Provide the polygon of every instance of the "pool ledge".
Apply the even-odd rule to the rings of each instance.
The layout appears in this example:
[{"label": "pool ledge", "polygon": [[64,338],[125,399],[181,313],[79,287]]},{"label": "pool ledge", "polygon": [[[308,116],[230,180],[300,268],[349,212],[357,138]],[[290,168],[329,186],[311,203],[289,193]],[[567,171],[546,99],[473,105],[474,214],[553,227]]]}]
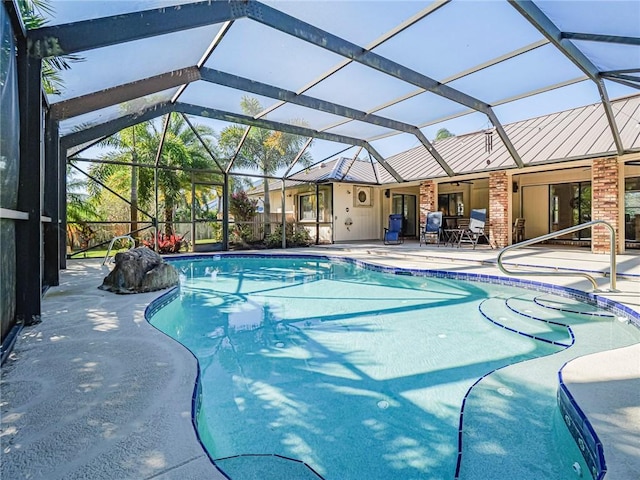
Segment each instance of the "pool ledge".
[{"label": "pool ledge", "polygon": [[[597,473],[594,478],[628,479],[637,478],[640,468],[640,343],[626,347],[587,355],[570,361],[564,366],[559,374],[560,385],[558,394],[561,407],[568,416],[565,420],[578,443],[588,464],[591,456]],[[606,459],[606,474],[599,476],[598,465]],[[594,431],[597,435],[594,440],[601,439],[602,445],[595,444],[591,438]],[[588,418],[588,423],[584,423],[584,417]],[[599,458],[604,452],[604,459]]]}]

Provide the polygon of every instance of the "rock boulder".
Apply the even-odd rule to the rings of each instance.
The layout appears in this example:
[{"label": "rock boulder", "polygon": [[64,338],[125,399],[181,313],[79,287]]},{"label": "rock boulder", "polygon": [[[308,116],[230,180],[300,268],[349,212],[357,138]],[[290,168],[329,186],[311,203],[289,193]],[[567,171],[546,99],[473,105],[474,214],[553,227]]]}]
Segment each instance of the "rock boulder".
[{"label": "rock boulder", "polygon": [[117,253],[115,257],[115,267],[105,278],[102,285],[98,288],[120,294],[142,293],[164,289],[178,284],[179,278],[177,270],[171,265],[165,262],[163,258],[156,252],[146,247],[138,247],[125,252]]}]

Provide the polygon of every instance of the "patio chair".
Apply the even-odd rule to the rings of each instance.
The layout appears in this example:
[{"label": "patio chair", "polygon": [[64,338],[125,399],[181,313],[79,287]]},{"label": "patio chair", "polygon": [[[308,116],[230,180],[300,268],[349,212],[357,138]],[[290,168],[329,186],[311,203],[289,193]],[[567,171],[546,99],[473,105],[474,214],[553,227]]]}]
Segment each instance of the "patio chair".
[{"label": "patio chair", "polygon": [[443,223],[443,216],[442,212],[427,212],[426,222],[420,234],[420,247],[424,241],[425,244],[429,243],[429,239],[435,239],[435,243],[439,246],[441,242],[441,238]]},{"label": "patio chair", "polygon": [[389,217],[389,227],[384,229],[384,235],[383,239],[385,245],[392,244],[399,244],[403,243],[402,229],[403,223],[403,214],[391,214]]},{"label": "patio chair", "polygon": [[484,237],[484,238],[493,250],[493,246],[485,232],[486,216],[486,209],[472,209],[468,227],[463,230],[460,235],[459,244],[466,243],[472,244],[474,250],[480,238]]},{"label": "patio chair", "polygon": [[512,235],[512,239],[515,244],[524,240],[525,218],[517,218],[516,219],[513,225]]}]

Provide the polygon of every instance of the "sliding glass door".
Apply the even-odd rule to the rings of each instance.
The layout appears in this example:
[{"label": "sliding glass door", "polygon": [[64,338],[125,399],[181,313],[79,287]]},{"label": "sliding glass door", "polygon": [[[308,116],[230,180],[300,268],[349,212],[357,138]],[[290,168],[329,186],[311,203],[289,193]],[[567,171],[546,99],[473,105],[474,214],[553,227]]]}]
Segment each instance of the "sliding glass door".
[{"label": "sliding glass door", "polygon": [[417,210],[416,203],[416,195],[393,194],[392,201],[392,213],[397,214],[403,214],[403,227],[402,234],[406,237],[411,237],[416,235],[417,229],[417,221],[416,214]]},{"label": "sliding glass door", "polygon": [[[551,231],[557,231],[587,222],[591,220],[591,209],[592,195],[591,182],[579,182],[575,183],[567,183],[550,185],[550,209]],[[578,240],[591,238],[591,229],[587,228],[559,238]]]}]

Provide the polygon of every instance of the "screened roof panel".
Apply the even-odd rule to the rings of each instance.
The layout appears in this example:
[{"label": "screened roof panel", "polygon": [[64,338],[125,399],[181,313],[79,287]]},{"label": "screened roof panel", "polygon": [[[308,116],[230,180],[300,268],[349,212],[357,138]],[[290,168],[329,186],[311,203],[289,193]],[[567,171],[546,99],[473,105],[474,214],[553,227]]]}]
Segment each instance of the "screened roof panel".
[{"label": "screened roof panel", "polygon": [[[335,157],[341,156],[350,157],[354,156],[361,147],[319,139],[314,139],[306,151],[312,158],[312,165],[325,161],[325,162]],[[290,174],[303,170],[307,168],[300,164],[296,164],[291,170]]]},{"label": "screened roof panel", "polygon": [[115,45],[83,52],[79,55],[85,60],[72,63],[72,69],[59,72],[65,87],[62,95],[50,95],[49,98],[52,103],[98,91],[174,70],[195,65],[203,54],[220,28],[220,24],[183,31],[129,42],[123,45]]},{"label": "screened roof panel", "polygon": [[[640,47],[632,45],[640,35],[640,1],[553,1],[511,2],[479,1],[267,1],[268,5],[341,38],[319,35],[301,25],[289,35],[278,30],[292,27],[285,16],[272,28],[265,25],[279,16],[260,18],[266,11],[251,1],[237,1],[231,10],[205,4],[190,12],[218,11],[219,15],[245,13],[248,17],[233,21],[205,65],[215,71],[201,70],[202,78],[237,85],[234,89],[206,81],[191,82],[178,99],[177,108],[196,114],[183,103],[245,115],[239,104],[244,95],[257,98],[264,110],[240,121],[265,121],[299,124],[302,119],[311,130],[325,131],[368,140],[383,158],[397,159],[403,149],[410,149],[414,164],[401,166],[403,180],[445,175],[440,166],[415,136],[384,127],[276,100],[295,92],[336,104],[335,112],[347,114],[345,106],[418,127],[431,140],[442,127],[466,139],[466,134],[495,128],[485,113],[473,112],[474,99],[489,103],[519,155],[527,162],[559,161],[558,155],[576,156],[616,153],[615,133],[619,133],[624,149],[637,149],[639,114],[634,103],[610,102],[617,120],[612,132],[606,116],[564,112],[596,102],[604,113],[597,85],[552,42],[559,31],[633,37],[614,43],[612,38],[596,37],[590,40],[564,39],[560,42],[570,54],[578,50],[601,72],[640,68]],[[78,53],[86,61],[71,64],[71,70],[59,73],[66,87],[63,95],[48,95],[51,103],[72,100],[54,108],[59,118],[139,95],[138,99],[61,121],[61,132],[67,133],[99,124],[172,98],[176,88],[145,96],[150,91],[180,84],[169,72],[189,67],[184,82],[198,78],[197,64],[207,52],[222,25],[188,28],[203,21],[201,15],[180,15],[179,0],[109,1],[103,0],[53,1],[59,14],[54,24],[167,6],[176,24],[163,23],[163,17],[131,15],[133,23],[140,17],[140,29],[150,35],[174,27],[185,30]],[[496,133],[489,166],[481,153],[460,143],[435,147],[456,172],[480,171],[515,165],[500,136]],[[615,82],[604,77],[604,101],[639,92],[640,80],[636,71]],[[315,160],[340,155],[347,145],[315,139],[308,152]],[[43,43],[59,32],[72,44],[73,26],[28,32]],[[539,8],[557,27],[550,28],[548,40],[538,29],[549,25],[535,10]],[[352,49],[349,42],[371,49],[391,62]],[[104,44],[113,40],[106,28],[95,36]],[[428,76],[446,83],[446,87],[431,86]],[[260,96],[240,90],[242,84],[265,95]],[[453,101],[423,89],[438,88]],[[94,129],[85,136],[75,136],[73,140],[82,141],[102,129]],[[336,53],[297,37],[319,42]],[[116,38],[126,39],[128,29],[121,30]],[[145,20],[159,22],[148,29]],[[76,98],[95,93],[90,99]],[[106,26],[97,20],[92,26]],[[412,69],[420,73],[411,79]],[[224,72],[244,79],[225,76]]]},{"label": "screened roof panel", "polygon": [[394,132],[394,130],[380,126],[359,121],[350,121],[344,124],[325,130],[329,133],[334,133],[362,139],[367,139]]},{"label": "screened roof panel", "polygon": [[242,111],[241,102],[243,97],[249,97],[257,99],[264,108],[266,108],[277,102],[273,99],[252,94],[243,91],[204,81],[198,81],[189,84],[179,98],[180,103],[187,103],[233,113],[246,114]]},{"label": "screened roof panel", "polygon": [[268,113],[264,118],[279,122],[288,123],[295,119],[300,121],[305,125],[315,130],[322,130],[337,123],[350,120],[344,117],[309,108],[291,104],[285,104]]},{"label": "screened roof panel", "polygon": [[398,134],[370,142],[371,146],[377,150],[385,159],[401,152],[415,147],[421,144],[417,137],[409,133],[401,133],[403,134]]},{"label": "screened roof panel", "polygon": [[414,125],[421,125],[434,120],[467,111],[468,107],[465,106],[430,92],[424,92],[380,110],[375,113],[378,115],[405,122]]},{"label": "screened roof panel", "polygon": [[535,1],[538,8],[550,18],[558,27],[561,31],[624,36],[640,37],[640,3],[635,0],[583,1],[576,2],[560,1]]},{"label": "screened roof panel", "polygon": [[306,22],[358,45],[365,47],[396,26],[417,13],[431,2],[418,1],[395,1],[391,2],[369,1],[357,1],[353,2],[341,1],[291,1],[271,0],[264,3]]},{"label": "screened roof panel", "polygon": [[[584,76],[584,73],[554,47],[550,44],[539,48],[463,77],[448,84],[450,86],[491,104],[503,99],[520,95],[569,80]],[[544,68],[539,67],[544,64]]]},{"label": "screened roof panel", "polygon": [[637,94],[639,90],[626,85],[625,85],[605,79],[604,82],[606,88],[610,99],[615,99]]},{"label": "screened roof panel", "polygon": [[307,91],[307,95],[336,103],[368,112],[377,106],[411,92],[415,91],[415,86],[355,62],[343,68]]},{"label": "screened roof panel", "polygon": [[495,113],[503,124],[522,120],[578,107],[599,101],[599,93],[597,87],[593,82],[587,80],[578,83],[541,93],[493,107]]},{"label": "screened roof panel", "polygon": [[111,1],[81,1],[59,0],[47,0],[53,9],[52,15],[43,11],[44,16],[48,19],[47,25],[54,25],[98,18],[114,15],[129,13],[156,8],[168,7],[187,3],[191,3],[192,0],[143,0],[131,1],[127,0]]},{"label": "screened roof panel", "polygon": [[576,45],[590,60],[600,71],[619,70],[637,68],[640,66],[640,46],[636,45],[625,45],[610,43],[602,43],[576,40],[572,40]]},{"label": "screened roof panel", "polygon": [[420,129],[429,140],[436,138],[438,130],[443,128],[455,135],[462,135],[467,133],[489,128],[492,126],[487,117],[484,113],[474,112],[450,119],[435,122],[421,128]]},{"label": "screened roof panel", "polygon": [[111,121],[153,106],[170,100],[175,93],[177,92],[178,88],[171,89],[138,98],[131,101],[97,110],[61,121],[59,128],[61,137],[78,130],[82,130]]},{"label": "screened roof panel", "polygon": [[246,19],[242,19],[234,22],[204,66],[290,90],[296,91],[342,60],[342,57],[259,23]]},{"label": "screened roof panel", "polygon": [[374,50],[378,54],[393,59],[414,70],[441,81],[453,75],[541,39],[541,35],[506,2],[484,1],[471,2],[455,1],[447,4],[416,24]]},{"label": "screened roof panel", "polygon": [[236,124],[206,117],[191,115],[186,115],[192,125],[204,125],[212,129],[217,134],[218,134],[228,127],[234,126]]}]

